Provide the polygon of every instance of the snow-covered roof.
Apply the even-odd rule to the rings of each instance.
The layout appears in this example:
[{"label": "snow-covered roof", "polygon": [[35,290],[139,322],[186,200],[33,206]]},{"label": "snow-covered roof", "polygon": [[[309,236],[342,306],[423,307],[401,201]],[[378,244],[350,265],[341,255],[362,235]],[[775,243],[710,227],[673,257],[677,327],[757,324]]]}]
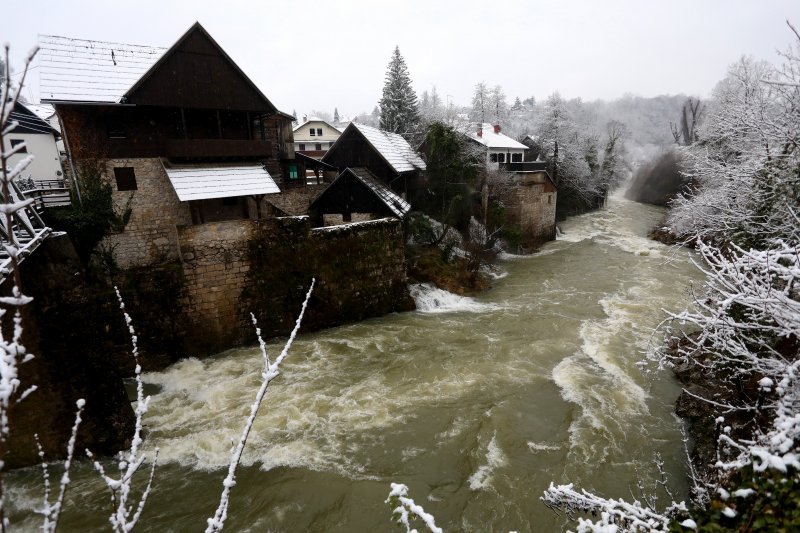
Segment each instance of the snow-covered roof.
[{"label": "snow-covered roof", "polygon": [[367,140],[382,156],[391,167],[398,173],[416,170],[426,170],[426,164],[401,135],[376,128],[353,122],[351,126],[356,128]]},{"label": "snow-covered roof", "polygon": [[483,123],[481,127],[482,136],[478,136],[477,131],[469,132],[469,137],[479,143],[489,148],[513,149],[518,150],[528,150],[527,146],[502,133],[495,133],[493,124]]},{"label": "snow-covered roof", "polygon": [[194,165],[180,166],[172,165],[164,167],[168,177],[177,194],[180,201],[198,200],[253,195],[280,193],[279,187],[260,163],[249,165],[210,165],[204,166]]},{"label": "snow-covered roof", "polygon": [[18,101],[15,107],[11,112],[9,116],[10,120],[17,122],[17,126],[11,133],[26,134],[38,134],[55,135],[60,136],[60,132],[54,129],[45,119],[40,117],[31,109],[29,104],[24,104]]},{"label": "snow-covered roof", "polygon": [[340,131],[339,129],[334,126],[330,123],[320,118],[316,118],[312,117],[299,124],[293,128],[293,131],[296,131],[302,127],[310,123],[315,122],[324,123],[333,130]]},{"label": "snow-covered roof", "polygon": [[119,103],[125,94],[156,62],[168,48],[79,39],[49,35],[39,35],[40,96],[43,101],[66,101]]},{"label": "snow-covered roof", "polygon": [[25,107],[36,115],[43,120],[47,121],[49,119],[55,114],[55,110],[53,106],[48,104],[34,104],[24,103]]},{"label": "snow-covered roof", "polygon": [[353,174],[356,178],[373,191],[376,195],[398,218],[402,218],[411,210],[411,206],[404,200],[379,181],[368,169],[359,167],[360,168],[349,168],[344,171],[349,172]]}]

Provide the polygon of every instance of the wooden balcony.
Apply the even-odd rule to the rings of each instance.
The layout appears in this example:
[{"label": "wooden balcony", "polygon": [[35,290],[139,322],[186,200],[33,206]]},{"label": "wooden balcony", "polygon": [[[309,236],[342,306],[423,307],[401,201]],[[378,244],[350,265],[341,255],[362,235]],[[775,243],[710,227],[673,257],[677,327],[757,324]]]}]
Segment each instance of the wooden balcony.
[{"label": "wooden balcony", "polygon": [[200,159],[205,158],[269,158],[272,154],[272,147],[270,141],[258,140],[201,139],[168,139],[163,141],[163,156],[170,158]]}]

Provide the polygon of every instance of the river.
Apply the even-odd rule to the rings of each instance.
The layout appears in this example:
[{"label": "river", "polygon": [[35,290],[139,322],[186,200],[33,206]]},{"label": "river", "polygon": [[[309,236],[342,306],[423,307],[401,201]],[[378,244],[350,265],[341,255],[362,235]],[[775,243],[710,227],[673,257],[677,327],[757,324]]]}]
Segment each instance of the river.
[{"label": "river", "polygon": [[[296,341],[278,379],[271,385],[250,437],[232,494],[227,531],[392,531],[391,510],[385,502],[392,481],[408,484],[411,496],[447,531],[560,531],[569,523],[546,508],[538,498],[551,482],[575,484],[608,496],[629,498],[641,479],[650,491],[658,474],[653,460],[660,455],[676,496],[686,498],[685,451],[673,404],[680,390],[670,374],[646,358],[663,338],[653,330],[665,316],[662,309],[680,310],[688,304],[690,281],[700,279],[685,250],[675,250],[646,239],[646,232],[662,217],[663,210],[613,197],[606,209],[570,219],[561,225],[564,235],[533,256],[504,258],[500,265],[505,275],[488,291],[475,298],[463,298],[424,287],[414,288],[419,310],[304,335]],[[199,531],[215,509],[232,443],[238,438],[259,384],[261,358],[256,347],[226,351],[210,359],[185,359],[162,372],[143,376],[153,395],[146,419],[148,450],[161,449],[154,487],[142,519],[141,531]],[[109,498],[88,464],[79,464],[74,469],[61,531],[104,529]],[[38,522],[30,514],[39,497],[40,473],[33,468],[8,475],[11,522],[24,530],[36,530]],[[276,342],[267,346],[274,356],[282,346]]]}]

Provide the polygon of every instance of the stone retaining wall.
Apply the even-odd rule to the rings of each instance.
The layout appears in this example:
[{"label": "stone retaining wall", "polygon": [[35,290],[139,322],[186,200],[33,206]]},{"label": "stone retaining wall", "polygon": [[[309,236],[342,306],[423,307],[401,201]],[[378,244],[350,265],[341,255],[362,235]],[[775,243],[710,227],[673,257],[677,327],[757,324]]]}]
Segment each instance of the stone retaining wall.
[{"label": "stone retaining wall", "polygon": [[177,228],[185,279],[183,311],[190,319],[187,347],[191,355],[200,355],[256,341],[250,313],[254,313],[265,337],[287,335],[293,326],[311,279],[316,278],[317,284],[303,324],[303,331],[309,331],[397,311],[414,309],[407,289],[402,225],[398,220],[390,219],[312,230],[307,217],[287,217],[272,219],[231,221]]}]

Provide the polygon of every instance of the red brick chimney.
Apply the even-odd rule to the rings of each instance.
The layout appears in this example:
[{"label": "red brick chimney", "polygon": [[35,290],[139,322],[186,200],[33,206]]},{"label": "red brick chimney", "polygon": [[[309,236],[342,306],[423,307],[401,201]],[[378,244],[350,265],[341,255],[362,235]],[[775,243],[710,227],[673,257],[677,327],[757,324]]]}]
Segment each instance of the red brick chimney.
[{"label": "red brick chimney", "polygon": [[482,135],[483,125],[479,123],[477,127],[477,135],[478,137],[482,137]]},{"label": "red brick chimney", "polygon": [[501,128],[499,124],[495,124],[494,127],[494,132],[495,134],[499,134],[501,132]]}]

